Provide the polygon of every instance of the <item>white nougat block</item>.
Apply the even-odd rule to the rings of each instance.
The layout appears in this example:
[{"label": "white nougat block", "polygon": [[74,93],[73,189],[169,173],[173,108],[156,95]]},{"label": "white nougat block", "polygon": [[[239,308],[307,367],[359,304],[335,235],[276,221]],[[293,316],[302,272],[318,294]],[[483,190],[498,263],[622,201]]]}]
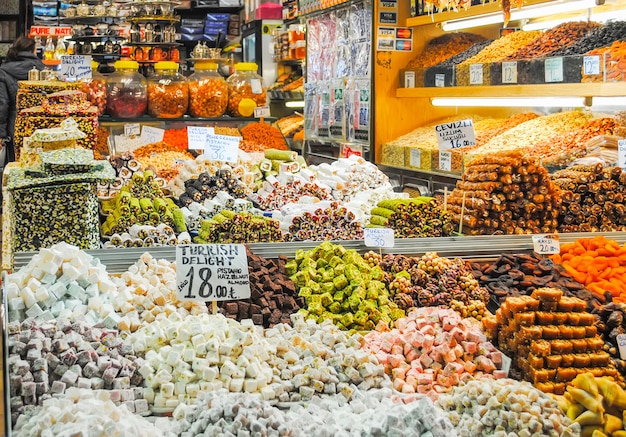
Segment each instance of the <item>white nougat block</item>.
[{"label": "white nougat block", "polygon": [[74,280],[74,281],[78,279],[80,277],[80,273],[79,269],[75,267],[75,266],[68,262],[63,262],[62,267],[63,276],[67,277],[70,281]]},{"label": "white nougat block", "polygon": [[20,290],[20,296],[23,300],[27,308],[31,307],[36,303],[36,299],[33,291],[30,287],[26,286]]},{"label": "white nougat block", "polygon": [[4,287],[6,295],[8,300],[14,299],[19,297],[19,294],[20,288],[17,283],[11,282],[7,282]]},{"label": "white nougat block", "polygon": [[21,310],[26,308],[26,306],[22,297],[17,297],[11,298],[9,301],[9,309],[12,311],[16,311]]},{"label": "white nougat block", "polygon": [[43,312],[42,308],[37,304],[32,305],[27,311],[26,309],[26,316],[34,318],[40,316]]}]

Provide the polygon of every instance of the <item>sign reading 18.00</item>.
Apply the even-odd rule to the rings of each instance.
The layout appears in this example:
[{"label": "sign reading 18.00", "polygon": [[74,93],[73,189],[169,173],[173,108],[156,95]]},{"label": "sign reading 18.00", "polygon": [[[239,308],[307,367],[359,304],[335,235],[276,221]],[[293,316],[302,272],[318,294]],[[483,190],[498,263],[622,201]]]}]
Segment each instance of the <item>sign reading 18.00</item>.
[{"label": "sign reading 18.00", "polygon": [[247,256],[244,244],[208,244],[206,245],[180,245],[176,247],[177,291],[177,297],[181,300],[219,301],[245,299],[250,297],[250,289]]}]

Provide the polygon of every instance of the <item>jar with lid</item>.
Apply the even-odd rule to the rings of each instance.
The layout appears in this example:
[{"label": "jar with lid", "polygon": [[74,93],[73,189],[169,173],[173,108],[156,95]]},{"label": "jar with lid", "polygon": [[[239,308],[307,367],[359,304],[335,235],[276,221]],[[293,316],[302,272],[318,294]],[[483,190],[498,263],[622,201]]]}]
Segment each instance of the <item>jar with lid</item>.
[{"label": "jar with lid", "polygon": [[188,79],[189,87],[189,111],[191,116],[198,117],[213,118],[222,116],[226,111],[229,101],[228,90],[228,86],[225,80],[218,72],[218,64],[204,61],[196,63],[194,73],[190,75]]},{"label": "jar with lid", "polygon": [[107,86],[105,77],[98,72],[98,63],[93,60],[91,64],[92,68],[92,73],[91,78],[85,78],[81,80],[81,85],[80,90],[85,94],[87,99],[93,106],[97,107],[98,115],[102,115],[106,109],[107,97]]},{"label": "jar with lid", "polygon": [[76,7],[76,15],[80,17],[89,16],[91,11],[89,5],[87,4],[84,1]]},{"label": "jar with lid", "polygon": [[183,116],[187,111],[189,99],[189,92],[187,82],[184,76],[178,73],[179,64],[171,61],[161,61],[154,64],[155,72],[148,80],[148,113],[151,117],[162,118],[178,118]]},{"label": "jar with lid", "polygon": [[107,8],[105,5],[101,4],[98,4],[93,7],[93,15],[96,16],[105,16],[107,12]]},{"label": "jar with lid", "polygon": [[227,80],[229,92],[228,114],[234,117],[251,117],[254,113],[254,108],[268,105],[267,90],[264,84],[263,78],[257,74],[258,67],[256,63],[238,63],[234,65],[235,72]]},{"label": "jar with lid", "polygon": [[134,61],[121,60],[114,63],[115,71],[107,80],[107,113],[113,117],[126,118],[138,117],[145,114],[147,109],[147,83],[145,78],[138,72],[139,64]]}]

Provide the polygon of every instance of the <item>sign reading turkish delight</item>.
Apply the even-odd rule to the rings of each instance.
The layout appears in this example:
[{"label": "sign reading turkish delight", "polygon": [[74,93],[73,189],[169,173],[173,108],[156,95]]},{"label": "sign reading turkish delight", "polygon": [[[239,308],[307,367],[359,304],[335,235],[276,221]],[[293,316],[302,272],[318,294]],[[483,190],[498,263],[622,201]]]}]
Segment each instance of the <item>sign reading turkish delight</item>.
[{"label": "sign reading turkish delight", "polygon": [[176,245],[176,267],[177,297],[181,300],[205,301],[206,302],[236,300],[249,298],[251,294],[250,283],[246,250],[244,244],[204,244]]},{"label": "sign reading turkish delight", "polygon": [[389,228],[364,228],[364,242],[365,246],[370,247],[377,247],[382,248],[384,247],[393,248],[395,243],[394,236],[394,230]]}]

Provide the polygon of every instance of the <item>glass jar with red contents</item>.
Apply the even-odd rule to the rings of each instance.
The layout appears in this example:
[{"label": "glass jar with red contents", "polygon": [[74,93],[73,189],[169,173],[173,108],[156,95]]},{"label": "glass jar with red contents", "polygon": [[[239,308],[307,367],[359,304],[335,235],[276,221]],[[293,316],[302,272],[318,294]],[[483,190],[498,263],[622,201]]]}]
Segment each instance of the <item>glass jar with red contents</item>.
[{"label": "glass jar with red contents", "polygon": [[149,77],[148,86],[148,113],[151,117],[162,118],[178,118],[183,116],[187,110],[189,98],[189,92],[186,78],[178,73],[179,64],[171,61],[162,61],[155,64],[155,74]]},{"label": "glass jar with red contents", "polygon": [[81,81],[81,91],[85,93],[88,101],[94,106],[96,106],[98,110],[98,115],[101,115],[105,112],[107,100],[107,89],[106,78],[98,72],[98,63],[92,60],[92,74],[90,78],[86,78]]},{"label": "glass jar with red contents", "polygon": [[147,91],[147,81],[142,75],[138,73],[139,65],[136,61],[121,60],[114,63],[115,71],[109,78],[107,82],[107,113],[113,117],[124,118],[130,118],[142,116],[146,113],[148,104]]}]

